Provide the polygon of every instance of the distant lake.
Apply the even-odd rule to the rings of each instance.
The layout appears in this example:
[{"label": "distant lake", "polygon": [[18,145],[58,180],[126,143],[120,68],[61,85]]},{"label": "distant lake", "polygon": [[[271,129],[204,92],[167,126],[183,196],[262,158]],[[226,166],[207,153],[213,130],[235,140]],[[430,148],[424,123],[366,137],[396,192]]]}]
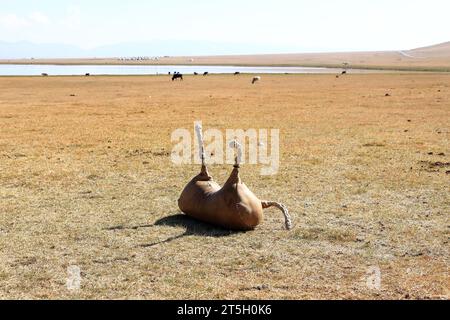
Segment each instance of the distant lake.
[{"label": "distant lake", "polygon": [[[226,66],[204,66],[182,65],[148,65],[144,66],[128,65],[0,65],[0,76],[37,76],[46,73],[52,76],[60,76],[83,75],[87,73],[94,75],[166,75],[170,72],[172,73],[176,71],[185,74],[192,74],[196,72],[200,74],[207,72],[211,74],[232,74],[236,72],[251,74],[283,74],[287,73],[294,74],[314,74],[339,73],[343,69],[325,68],[297,67],[258,67]],[[369,70],[351,70],[352,73],[361,73],[374,72]]]}]

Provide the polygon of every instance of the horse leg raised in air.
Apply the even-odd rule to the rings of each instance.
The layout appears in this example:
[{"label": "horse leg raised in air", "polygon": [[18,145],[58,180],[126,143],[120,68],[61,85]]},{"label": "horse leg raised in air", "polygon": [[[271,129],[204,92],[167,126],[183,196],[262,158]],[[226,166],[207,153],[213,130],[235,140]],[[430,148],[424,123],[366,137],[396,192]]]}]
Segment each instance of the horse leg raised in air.
[{"label": "horse leg raised in air", "polygon": [[285,221],[285,228],[288,230],[292,229],[292,222],[290,214],[285,206],[277,202],[259,200],[242,181],[239,174],[242,152],[242,147],[237,141],[233,141],[229,146],[237,150],[236,161],[232,172],[229,178],[222,188],[213,179],[208,172],[206,165],[202,128],[200,125],[196,125],[196,130],[200,148],[200,157],[202,161],[201,173],[191,180],[183,191],[178,201],[179,208],[182,212],[191,217],[205,222],[233,230],[247,231],[255,229],[263,220],[263,210],[271,207],[275,207],[282,211]]}]

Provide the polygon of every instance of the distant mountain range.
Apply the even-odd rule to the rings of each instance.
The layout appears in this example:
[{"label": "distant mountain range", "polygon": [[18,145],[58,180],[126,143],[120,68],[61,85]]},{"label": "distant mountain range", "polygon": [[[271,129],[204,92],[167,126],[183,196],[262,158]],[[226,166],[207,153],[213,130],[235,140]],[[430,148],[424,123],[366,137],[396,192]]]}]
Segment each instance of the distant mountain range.
[{"label": "distant mountain range", "polygon": [[[272,66],[334,67],[339,68],[346,64],[352,68],[359,69],[374,69],[416,71],[429,71],[450,72],[450,42],[410,50],[384,51],[323,52],[319,53],[298,48],[297,53],[289,53],[281,54],[281,52],[289,52],[288,48],[258,45],[204,42],[178,41],[155,41],[148,43],[125,43],[100,47],[89,50],[84,50],[75,46],[55,44],[45,44],[39,45],[26,42],[10,43],[0,42],[0,64],[43,64],[94,65],[129,64],[146,65],[161,64],[176,65],[193,64],[197,65]],[[122,60],[117,57],[138,57],[145,56],[151,57],[160,56],[165,58],[157,60]]]},{"label": "distant mountain range", "polygon": [[446,57],[450,58],[450,41],[430,46],[418,48],[416,49],[410,50],[411,53],[415,55],[427,57]]},{"label": "distant mountain range", "polygon": [[[137,56],[172,56],[215,55],[256,54],[289,52],[293,52],[293,47],[288,47],[278,46],[235,43],[224,43],[201,41],[177,41],[159,40],[145,43],[123,43],[98,47],[93,49],[85,50],[73,45],[57,44],[36,44],[29,42],[17,42],[13,43],[0,41],[0,59],[59,58],[83,58],[106,57]],[[297,47],[297,52],[305,51],[305,48]]]},{"label": "distant mountain range", "polygon": [[85,57],[87,53],[83,50],[75,46],[59,44],[35,44],[28,42],[17,42],[13,43],[5,42],[0,42],[0,59],[23,59],[47,57],[55,58],[58,57],[63,57],[78,56]]},{"label": "distant mountain range", "polygon": [[[91,49],[83,49],[74,45],[60,44],[38,44],[22,41],[13,43],[0,41],[0,59],[28,59],[33,58],[37,59],[72,58],[97,58],[151,56],[200,56],[236,55],[274,54],[285,53],[312,53],[320,51],[299,46],[301,45],[281,46],[259,44],[225,43],[201,41],[154,40],[156,41],[141,43],[121,43],[112,45],[102,46]],[[405,56],[412,55],[428,55],[449,56],[450,52],[450,41],[442,44],[410,50],[402,51]]]}]

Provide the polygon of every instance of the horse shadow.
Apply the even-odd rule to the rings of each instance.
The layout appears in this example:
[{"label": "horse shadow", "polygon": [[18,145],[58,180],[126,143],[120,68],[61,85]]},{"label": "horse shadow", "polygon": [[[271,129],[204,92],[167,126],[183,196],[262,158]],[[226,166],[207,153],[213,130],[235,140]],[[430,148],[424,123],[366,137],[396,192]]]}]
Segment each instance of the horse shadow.
[{"label": "horse shadow", "polygon": [[147,248],[171,242],[178,239],[191,236],[214,237],[214,238],[227,237],[235,234],[242,233],[242,231],[234,231],[214,226],[192,218],[186,215],[178,213],[174,215],[161,218],[153,224],[138,225],[129,227],[119,226],[112,227],[105,229],[111,231],[128,229],[135,230],[143,228],[162,227],[183,228],[186,230],[182,234],[160,241],[152,243],[140,245],[139,247]]}]

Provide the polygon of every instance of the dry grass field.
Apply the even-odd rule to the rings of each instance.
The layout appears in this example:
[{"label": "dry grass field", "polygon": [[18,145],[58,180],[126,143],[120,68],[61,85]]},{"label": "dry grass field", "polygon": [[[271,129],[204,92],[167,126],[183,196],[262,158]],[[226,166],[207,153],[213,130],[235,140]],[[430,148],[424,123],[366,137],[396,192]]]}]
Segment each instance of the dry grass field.
[{"label": "dry grass field", "polygon": [[[450,174],[450,74],[400,74],[354,75],[336,78],[332,75],[264,75],[260,83],[252,86],[248,75],[234,76],[186,77],[184,82],[171,82],[167,76],[133,77],[58,77],[0,78],[0,298],[76,299],[80,298],[195,299],[265,298],[278,299],[424,299],[449,298]],[[178,128],[193,129],[194,120],[202,120],[204,128],[280,128],[281,165],[279,175],[262,177],[257,166],[243,165],[241,178],[259,198],[281,201],[290,208],[295,228],[289,232],[284,230],[282,215],[275,209],[267,210],[265,222],[254,232],[233,233],[196,222],[179,215],[177,200],[184,186],[200,170],[196,165],[174,166],[170,160],[172,131]],[[82,279],[81,290],[73,292],[66,288],[67,268],[71,265],[80,266]],[[382,276],[380,291],[367,286],[367,270],[378,266]],[[231,166],[212,166],[210,171],[219,183],[223,183],[231,171]]]}]

